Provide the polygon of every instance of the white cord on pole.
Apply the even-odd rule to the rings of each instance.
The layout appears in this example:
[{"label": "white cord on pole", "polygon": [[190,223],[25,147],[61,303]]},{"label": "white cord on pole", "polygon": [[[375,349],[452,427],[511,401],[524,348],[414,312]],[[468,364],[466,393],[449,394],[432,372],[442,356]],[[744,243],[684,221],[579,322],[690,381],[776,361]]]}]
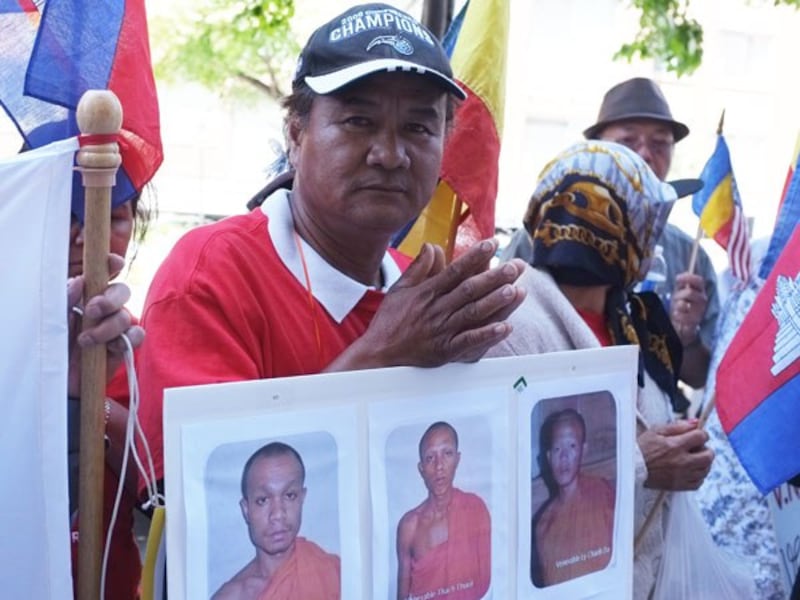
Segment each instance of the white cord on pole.
[{"label": "white cord on pole", "polygon": [[[148,498],[142,508],[163,506],[164,499],[157,489],[155,470],[149,446],[145,437],[138,418],[139,400],[139,389],[133,355],[133,348],[128,336],[121,334],[126,347],[124,358],[128,380],[129,402],[122,461],[120,469],[119,481],[106,537],[103,555],[101,575],[101,600],[105,600],[105,584],[111,540],[116,522],[125,482],[129,459],[132,456],[138,471],[144,482]],[[138,453],[135,442],[136,433],[138,435],[147,459],[147,468],[144,467]]]}]

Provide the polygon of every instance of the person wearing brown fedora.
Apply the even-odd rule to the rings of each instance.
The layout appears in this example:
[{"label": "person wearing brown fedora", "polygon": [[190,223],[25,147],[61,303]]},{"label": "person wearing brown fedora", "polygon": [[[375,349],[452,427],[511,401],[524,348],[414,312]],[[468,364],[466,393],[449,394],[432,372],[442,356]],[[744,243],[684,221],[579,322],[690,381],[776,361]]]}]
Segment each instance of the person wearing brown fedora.
[{"label": "person wearing brown fedora", "polygon": [[[668,224],[659,242],[664,251],[667,267],[666,289],[673,292],[663,299],[669,310],[672,323],[684,346],[684,356],[680,373],[681,380],[693,388],[702,388],[705,384],[710,361],[710,352],[719,309],[716,275],[710,260],[703,250],[699,249],[696,273],[685,272],[690,260],[694,240],[674,226]],[[597,122],[584,131],[585,138],[613,141],[627,146],[642,156],[658,177],[664,181],[670,168],[675,144],[689,134],[689,127],[673,118],[668,103],[656,82],[646,78],[633,78],[613,86],[605,95],[598,114]]]},{"label": "person wearing brown fedora", "polygon": [[[667,224],[658,243],[662,246],[667,265],[667,277],[665,289],[672,291],[662,298],[669,312],[672,323],[683,344],[683,359],[679,378],[692,388],[704,388],[710,362],[710,351],[719,310],[716,276],[712,263],[701,247],[698,251],[696,273],[685,273],[692,252],[693,240],[674,225]],[[637,77],[619,83],[610,88],[603,97],[596,122],[582,132],[586,138],[617,142],[630,148],[640,155],[661,180],[665,180],[671,165],[675,143],[686,137],[690,130],[685,124],[674,119],[664,94],[656,82],[647,78]],[[521,227],[501,254],[503,260],[518,257],[530,262],[533,254],[531,238]]]},{"label": "person wearing brown fedora", "polygon": [[622,82],[612,87],[605,95],[599,111],[597,122],[582,132],[587,139],[599,139],[604,129],[611,124],[638,119],[664,124],[672,131],[675,143],[689,135],[689,128],[684,124],[673,119],[669,106],[661,90],[653,80],[639,77]]}]

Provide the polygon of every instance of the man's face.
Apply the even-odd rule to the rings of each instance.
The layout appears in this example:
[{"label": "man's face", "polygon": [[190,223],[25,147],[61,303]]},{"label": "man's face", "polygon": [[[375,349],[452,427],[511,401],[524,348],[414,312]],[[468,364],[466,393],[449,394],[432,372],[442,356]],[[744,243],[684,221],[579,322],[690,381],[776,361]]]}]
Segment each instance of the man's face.
[{"label": "man's face", "polygon": [[302,518],[302,507],[306,492],[303,483],[301,466],[294,456],[287,454],[279,456],[257,459],[251,466],[247,476],[247,497],[240,500],[240,506],[249,531],[250,540],[256,548],[270,555],[280,555],[291,549],[300,527]]},{"label": "man's face", "polygon": [[312,234],[346,243],[377,233],[384,237],[391,236],[419,214],[430,199],[438,178],[445,138],[446,94],[424,76],[400,73],[384,73],[370,76],[337,93],[314,98],[309,117],[302,121],[295,119],[289,123],[289,143],[290,159],[296,170],[293,200],[296,212],[305,226],[313,228]]},{"label": "man's face", "polygon": [[565,487],[575,480],[580,470],[584,443],[579,425],[573,421],[569,420],[557,423],[553,435],[552,444],[547,456],[554,478],[560,487]]},{"label": "man's face", "polygon": [[450,431],[443,427],[434,429],[428,433],[423,441],[421,459],[418,468],[426,486],[430,494],[435,496],[444,494],[452,488],[454,478],[460,459],[460,453],[457,448],[455,439]]},{"label": "man's face", "polygon": [[670,126],[660,121],[649,119],[631,119],[612,123],[601,131],[599,135],[600,140],[615,142],[623,145],[640,155],[651,168],[659,179],[665,180],[670,167],[675,143],[673,132]]}]

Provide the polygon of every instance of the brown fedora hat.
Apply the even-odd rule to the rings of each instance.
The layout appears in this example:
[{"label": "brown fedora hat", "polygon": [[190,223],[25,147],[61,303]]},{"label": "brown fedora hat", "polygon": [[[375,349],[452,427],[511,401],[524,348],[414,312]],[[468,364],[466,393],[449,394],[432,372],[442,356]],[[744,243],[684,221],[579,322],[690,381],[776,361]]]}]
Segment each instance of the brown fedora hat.
[{"label": "brown fedora hat", "polygon": [[673,131],[675,142],[679,141],[688,135],[689,129],[686,125],[673,119],[669,106],[660,88],[653,80],[646,78],[633,78],[618,84],[607,91],[603,99],[599,112],[597,122],[583,132],[586,139],[596,139],[600,132],[609,124],[623,120],[639,118],[651,119],[664,122],[670,125]]}]

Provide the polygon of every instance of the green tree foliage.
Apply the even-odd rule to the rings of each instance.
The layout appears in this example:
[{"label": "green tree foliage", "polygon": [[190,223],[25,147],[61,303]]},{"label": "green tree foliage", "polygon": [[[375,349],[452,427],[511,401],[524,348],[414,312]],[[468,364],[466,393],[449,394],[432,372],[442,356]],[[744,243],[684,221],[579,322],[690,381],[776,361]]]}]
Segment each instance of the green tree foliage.
[{"label": "green tree foliage", "polygon": [[[635,57],[645,60],[650,59],[659,61],[665,66],[666,70],[674,72],[677,76],[688,75],[694,72],[701,64],[703,55],[703,29],[701,24],[686,15],[690,0],[630,0],[629,5],[640,12],[639,31],[632,42],[623,44],[613,58],[631,60]],[[800,9],[800,0],[772,0],[774,6],[784,5]]]},{"label": "green tree foliage", "polygon": [[[285,94],[299,46],[292,34],[289,24],[295,10],[294,0],[196,0],[191,12],[169,19],[157,19],[151,24],[154,47],[156,75],[162,80],[186,79],[197,81],[212,89],[235,94],[256,90],[277,99]],[[628,0],[629,6],[640,12],[639,31],[632,42],[623,44],[613,58],[631,60],[635,58],[658,61],[679,76],[692,74],[700,65],[703,55],[703,29],[701,24],[686,14],[691,0]],[[743,0],[768,2],[800,9],[800,0]],[[423,0],[423,14],[430,14],[444,0]]]},{"label": "green tree foliage", "polygon": [[188,79],[224,93],[239,95],[256,90],[276,99],[284,96],[299,47],[290,30],[290,20],[294,14],[294,0],[197,0],[191,11],[169,19],[157,19],[153,21],[151,38],[154,42],[155,70],[157,77],[164,80]]}]

